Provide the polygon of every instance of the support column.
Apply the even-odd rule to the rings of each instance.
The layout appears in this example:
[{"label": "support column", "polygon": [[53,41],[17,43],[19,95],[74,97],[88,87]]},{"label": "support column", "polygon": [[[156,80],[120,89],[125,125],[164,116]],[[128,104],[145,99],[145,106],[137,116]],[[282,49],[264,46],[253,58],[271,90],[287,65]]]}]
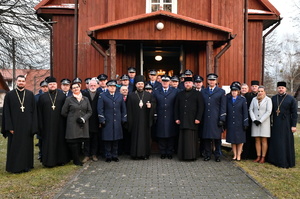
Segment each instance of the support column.
[{"label": "support column", "polygon": [[116,41],[114,40],[109,40],[110,50],[110,73],[111,79],[115,79],[116,77]]},{"label": "support column", "polygon": [[213,46],[213,42],[211,41],[207,41],[206,44],[206,72],[207,74],[212,73],[216,72],[214,70],[214,59]]}]

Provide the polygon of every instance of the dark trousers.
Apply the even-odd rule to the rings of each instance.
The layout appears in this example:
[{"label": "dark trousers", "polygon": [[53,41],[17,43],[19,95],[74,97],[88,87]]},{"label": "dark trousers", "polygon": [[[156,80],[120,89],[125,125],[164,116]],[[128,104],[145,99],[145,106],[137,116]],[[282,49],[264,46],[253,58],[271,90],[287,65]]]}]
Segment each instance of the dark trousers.
[{"label": "dark trousers", "polygon": [[204,145],[205,157],[211,157],[211,156],[213,149],[213,144],[214,146],[214,154],[215,158],[219,158],[222,154],[221,149],[221,139],[204,139]]},{"label": "dark trousers", "polygon": [[161,154],[164,155],[172,155],[174,153],[175,141],[176,138],[174,137],[170,137],[168,138],[156,138],[158,139],[159,149]]},{"label": "dark trousers", "polygon": [[68,146],[70,151],[72,155],[73,163],[76,165],[80,164],[80,162],[81,164],[79,155],[80,151],[80,148],[81,142],[72,142],[68,143]]},{"label": "dark trousers", "polygon": [[97,155],[98,145],[98,140],[99,142],[98,135],[99,137],[99,132],[89,132],[89,134],[90,138],[86,141],[84,143],[84,156],[91,157],[89,156]]},{"label": "dark trousers", "polygon": [[105,157],[108,158],[114,158],[118,157],[118,140],[114,140],[116,141],[103,141],[104,143],[105,153]]}]

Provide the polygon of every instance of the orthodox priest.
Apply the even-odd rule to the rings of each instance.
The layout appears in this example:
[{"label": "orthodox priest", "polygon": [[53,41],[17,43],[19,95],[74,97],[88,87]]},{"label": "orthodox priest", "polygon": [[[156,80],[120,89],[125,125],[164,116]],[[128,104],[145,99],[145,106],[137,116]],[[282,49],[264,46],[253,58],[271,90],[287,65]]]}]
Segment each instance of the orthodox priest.
[{"label": "orthodox priest", "polygon": [[51,167],[63,165],[70,161],[67,145],[65,139],[66,120],[61,114],[61,110],[66,98],[65,94],[61,91],[57,89],[57,83],[55,77],[49,77],[47,80],[49,91],[40,96],[38,103],[39,130],[39,134],[43,141],[42,150],[41,163],[46,167]]},{"label": "orthodox priest", "polygon": [[22,75],[18,75],[16,81],[17,88],[7,93],[4,100],[3,112],[2,125],[2,132],[3,136],[8,138],[7,151],[6,171],[13,173],[17,173],[26,172],[33,168],[33,157],[34,153],[33,138],[34,134],[38,131],[37,116],[37,112],[34,94],[30,91],[25,88],[26,82],[26,78]]},{"label": "orthodox priest", "polygon": [[144,76],[135,76],[135,85],[137,90],[129,94],[127,100],[128,129],[128,130],[131,135],[131,157],[134,159],[144,159],[144,160],[148,159],[150,155],[151,145],[151,127],[153,122],[154,116],[154,111],[156,106],[155,99],[152,95],[144,90]]},{"label": "orthodox priest", "polygon": [[293,133],[297,132],[296,131],[297,117],[297,104],[295,99],[290,95],[286,94],[286,82],[277,82],[277,88],[278,94],[272,97],[273,110],[272,111],[273,123],[269,147],[268,162],[276,166],[284,168],[289,168],[295,166],[295,158],[294,137]]},{"label": "orthodox priest", "polygon": [[192,160],[192,161],[196,160],[198,151],[198,131],[202,116],[204,109],[204,102],[202,94],[194,89],[193,88],[193,81],[192,77],[185,77],[184,81],[184,85],[185,89],[183,91],[179,92],[176,98],[174,116],[175,114],[175,121],[180,127],[179,139],[178,144],[178,156],[179,160]]}]

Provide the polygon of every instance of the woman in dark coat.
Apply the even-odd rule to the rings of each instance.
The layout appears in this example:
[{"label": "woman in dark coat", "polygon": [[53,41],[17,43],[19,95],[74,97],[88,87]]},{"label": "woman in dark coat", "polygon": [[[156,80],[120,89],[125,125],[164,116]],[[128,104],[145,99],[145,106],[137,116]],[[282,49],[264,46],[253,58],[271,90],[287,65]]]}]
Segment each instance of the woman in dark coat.
[{"label": "woman in dark coat", "polygon": [[239,85],[233,84],[230,86],[231,90],[231,95],[227,95],[227,116],[226,121],[227,127],[226,142],[231,143],[232,147],[232,150],[234,155],[232,159],[235,160],[239,161],[241,160],[241,156],[243,145],[246,141],[246,132],[245,132],[249,124],[248,123],[248,115],[247,102],[245,98],[239,95],[240,93],[240,89]]},{"label": "woman in dark coat", "polygon": [[82,166],[82,162],[79,159],[79,153],[80,147],[82,142],[89,138],[89,118],[92,114],[92,110],[88,98],[82,95],[80,91],[80,83],[73,83],[71,87],[72,89],[73,95],[67,98],[62,108],[61,114],[67,118],[66,138],[69,147],[72,154],[73,162],[76,165]]}]

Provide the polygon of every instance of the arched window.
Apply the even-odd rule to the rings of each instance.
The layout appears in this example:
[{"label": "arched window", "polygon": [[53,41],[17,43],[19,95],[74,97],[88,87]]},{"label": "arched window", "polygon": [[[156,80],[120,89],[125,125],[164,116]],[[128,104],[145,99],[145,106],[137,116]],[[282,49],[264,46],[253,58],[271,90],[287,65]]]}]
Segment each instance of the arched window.
[{"label": "arched window", "polygon": [[173,13],[177,13],[177,0],[146,0],[146,13],[154,12],[159,10],[163,10],[168,11]]}]

